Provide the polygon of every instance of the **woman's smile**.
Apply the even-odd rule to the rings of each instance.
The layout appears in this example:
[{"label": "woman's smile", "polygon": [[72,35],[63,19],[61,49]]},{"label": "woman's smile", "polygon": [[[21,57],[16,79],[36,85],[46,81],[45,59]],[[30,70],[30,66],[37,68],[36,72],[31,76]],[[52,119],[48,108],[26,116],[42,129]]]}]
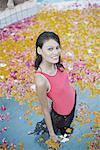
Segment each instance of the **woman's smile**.
[{"label": "woman's smile", "polygon": [[50,58],[58,59],[60,57],[58,56],[54,56]]}]

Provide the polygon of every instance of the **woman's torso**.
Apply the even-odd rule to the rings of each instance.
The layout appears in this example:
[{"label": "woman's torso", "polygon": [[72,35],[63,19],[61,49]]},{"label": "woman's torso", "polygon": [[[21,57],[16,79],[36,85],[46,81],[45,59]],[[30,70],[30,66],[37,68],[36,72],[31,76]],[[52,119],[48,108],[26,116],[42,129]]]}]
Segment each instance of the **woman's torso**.
[{"label": "woman's torso", "polygon": [[42,72],[40,68],[38,68],[38,70],[34,73],[38,73],[38,75],[40,75],[42,79],[46,81],[47,87],[47,97],[50,98],[53,103],[53,108],[58,114],[62,115],[66,115],[70,114],[70,113],[72,110],[74,106],[75,100],[75,90],[74,88],[70,86],[70,84],[67,71],[63,69],[63,71],[60,71],[58,68],[55,73],[56,74],[50,75],[46,73]]}]

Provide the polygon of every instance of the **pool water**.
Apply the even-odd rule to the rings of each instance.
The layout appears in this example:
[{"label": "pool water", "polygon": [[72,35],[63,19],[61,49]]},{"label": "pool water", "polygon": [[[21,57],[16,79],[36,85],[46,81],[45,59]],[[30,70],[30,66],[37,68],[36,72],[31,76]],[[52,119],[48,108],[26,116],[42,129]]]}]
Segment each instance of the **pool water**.
[{"label": "pool water", "polygon": [[[3,114],[3,116],[7,114],[8,112],[9,118],[9,119],[5,121],[6,120],[0,120],[0,145],[2,141],[2,139],[4,139],[8,142],[9,146],[12,142],[13,143],[16,145],[16,150],[19,150],[20,148],[20,144],[22,144],[24,150],[37,150],[35,149],[41,150],[46,149],[46,146],[42,145],[39,145],[39,144],[35,139],[34,135],[28,135],[29,130],[30,131],[33,131],[37,122],[40,121],[44,117],[42,116],[36,115],[36,113],[34,112],[30,113],[29,115],[24,117],[24,112],[28,110],[28,106],[27,103],[24,103],[24,105],[20,106],[18,102],[14,98],[10,99],[3,97],[4,98],[0,98],[0,108],[2,105],[6,106],[6,110],[2,112],[2,110],[0,110],[0,115]],[[62,144],[61,150],[87,150],[87,147],[86,142],[92,140],[90,139],[94,139],[94,135],[93,137],[86,137],[82,136],[83,134],[88,133],[90,132],[90,128],[93,127],[95,117],[92,112],[99,111],[98,102],[98,101],[100,98],[100,96],[96,96],[92,98],[88,97],[90,96],[90,91],[91,90],[87,89],[82,92],[80,91],[79,87],[76,87],[77,93],[77,102],[75,115],[77,115],[77,111],[80,103],[86,103],[88,107],[88,110],[91,112],[89,116],[91,120],[91,122],[84,124],[84,123],[80,125],[80,123],[74,119],[75,125],[73,135],[67,143]],[[10,24],[18,21],[23,19],[24,18],[29,17],[33,15],[38,12],[38,7],[33,6],[30,8],[28,8],[21,11],[17,11],[13,14],[9,14],[9,18],[8,16],[6,16],[1,20],[0,21],[0,28],[2,28]],[[38,0],[38,2],[44,3],[49,2],[51,3],[55,2],[62,2],[62,0]],[[1,134],[1,129],[5,127],[7,127],[7,131],[6,131]],[[32,125],[28,123],[32,121]],[[86,112],[86,118],[88,114]],[[72,1],[70,0],[64,0],[67,1]],[[25,120],[24,118],[26,117],[27,119]]]},{"label": "pool water", "polygon": [[[22,106],[19,105],[17,101],[13,98],[11,99],[1,98],[0,101],[0,106],[5,105],[7,109],[6,110],[4,113],[9,113],[9,120],[0,122],[0,126],[2,127],[6,126],[8,127],[7,132],[3,132],[2,137],[0,135],[0,141],[2,141],[2,138],[6,138],[9,144],[12,143],[14,143],[16,145],[16,149],[18,150],[20,144],[23,144],[24,150],[37,150],[35,149],[41,150],[46,149],[46,147],[42,145],[40,145],[34,140],[34,136],[32,135],[28,135],[29,130],[30,131],[33,131],[37,122],[40,121],[44,117],[42,116],[37,115],[33,112],[27,116],[26,116],[32,123],[31,127],[26,120],[22,119],[24,118],[23,115],[26,110],[28,110],[27,104],[26,103]],[[86,141],[92,140],[90,139],[94,137],[82,137],[82,134],[87,133],[89,132],[90,128],[94,123],[95,122],[91,122],[84,125],[80,126],[81,125],[77,122],[74,129],[73,136],[68,142],[62,144],[61,150],[86,150],[87,148]],[[90,113],[91,112],[99,110],[98,105],[98,100],[100,97],[98,96],[94,98],[89,99],[90,92],[89,90],[85,90],[82,92],[80,91],[78,87],[76,87],[77,95],[77,101],[76,110],[75,114],[76,114],[78,106],[78,104],[80,104],[82,102],[87,104],[89,108]],[[95,116],[91,115],[91,119],[95,118],[93,117]],[[80,141],[80,142],[77,141],[81,140]],[[74,120],[75,122],[75,119]]]}]

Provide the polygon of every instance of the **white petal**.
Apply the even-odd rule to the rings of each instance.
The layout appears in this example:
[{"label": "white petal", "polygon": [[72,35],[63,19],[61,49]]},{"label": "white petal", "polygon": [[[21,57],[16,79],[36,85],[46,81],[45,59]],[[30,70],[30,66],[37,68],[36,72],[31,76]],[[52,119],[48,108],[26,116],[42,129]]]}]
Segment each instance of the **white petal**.
[{"label": "white petal", "polygon": [[17,81],[19,80],[14,80],[15,83],[19,82]]},{"label": "white petal", "polygon": [[3,67],[7,66],[7,64],[0,63],[0,66]]},{"label": "white petal", "polygon": [[64,136],[62,135],[58,136],[61,138],[64,138]]},{"label": "white petal", "polygon": [[3,79],[4,79],[4,76],[0,75],[0,78]]},{"label": "white petal", "polygon": [[67,136],[66,132],[64,135],[64,138],[68,137]]},{"label": "white petal", "polygon": [[64,139],[60,141],[63,143],[64,143],[70,140],[68,139],[70,138],[64,138]]}]

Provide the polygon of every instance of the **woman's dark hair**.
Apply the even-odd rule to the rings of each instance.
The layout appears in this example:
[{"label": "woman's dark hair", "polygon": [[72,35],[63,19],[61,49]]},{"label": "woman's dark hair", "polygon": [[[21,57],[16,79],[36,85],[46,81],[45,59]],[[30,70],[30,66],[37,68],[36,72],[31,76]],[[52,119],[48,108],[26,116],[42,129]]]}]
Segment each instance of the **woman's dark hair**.
[{"label": "woman's dark hair", "polygon": [[[45,41],[47,41],[51,39],[55,40],[59,45],[60,47],[61,45],[60,44],[60,40],[58,36],[58,35],[53,32],[44,32],[42,33],[41,33],[37,39],[36,44],[36,57],[35,64],[34,65],[36,66],[34,66],[36,70],[37,70],[39,66],[42,61],[42,57],[39,53],[38,55],[37,48],[40,47],[41,49]],[[59,61],[60,62],[56,63],[57,68],[60,69],[61,67],[65,68],[64,67],[61,63],[61,56],[59,56]]]}]

